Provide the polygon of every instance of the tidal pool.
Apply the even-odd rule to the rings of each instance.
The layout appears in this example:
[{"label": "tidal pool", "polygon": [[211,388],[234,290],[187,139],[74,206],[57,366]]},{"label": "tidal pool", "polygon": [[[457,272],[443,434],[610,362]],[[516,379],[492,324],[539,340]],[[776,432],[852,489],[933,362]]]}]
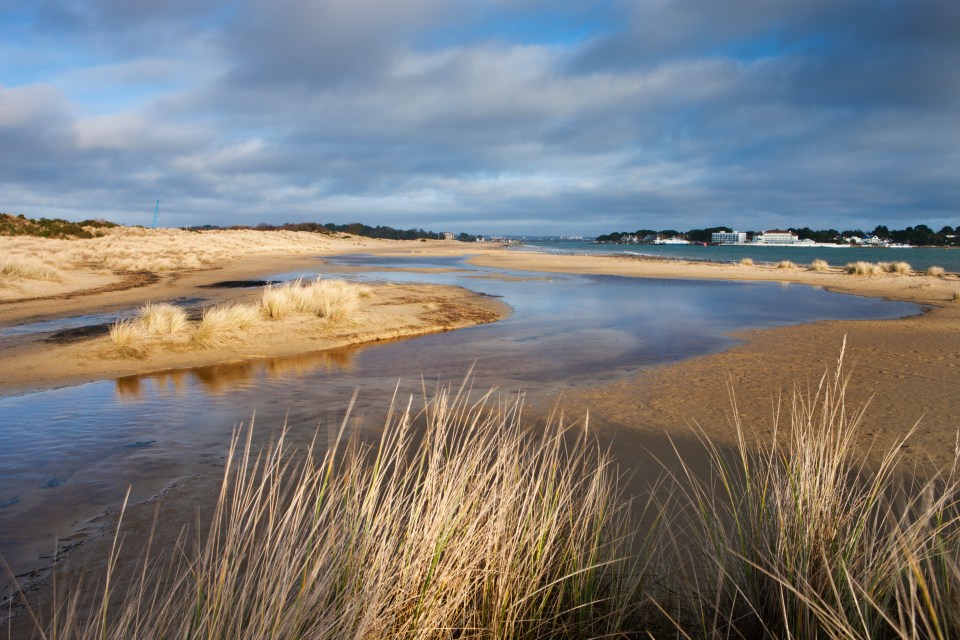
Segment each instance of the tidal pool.
[{"label": "tidal pool", "polygon": [[37,558],[54,549],[55,535],[68,536],[73,525],[121,502],[129,484],[135,499],[149,496],[173,479],[217,468],[234,426],[255,416],[261,434],[272,434],[286,421],[294,431],[312,433],[319,426],[338,424],[355,388],[361,389],[350,427],[359,430],[378,428],[399,380],[402,394],[420,393],[422,376],[427,386],[460,381],[472,367],[475,389],[497,386],[508,392],[527,387],[539,394],[553,394],[572,386],[607,384],[630,375],[640,368],[720,351],[736,343],[729,332],[831,319],[896,318],[920,312],[917,305],[831,293],[807,286],[764,283],[638,279],[606,276],[538,275],[469,266],[460,258],[380,258],[345,255],[314,271],[265,275],[268,281],[327,275],[344,266],[352,280],[449,283],[501,298],[514,309],[511,316],[497,323],[407,340],[309,354],[137,376],[0,398],[0,551],[20,571],[43,563]]}]

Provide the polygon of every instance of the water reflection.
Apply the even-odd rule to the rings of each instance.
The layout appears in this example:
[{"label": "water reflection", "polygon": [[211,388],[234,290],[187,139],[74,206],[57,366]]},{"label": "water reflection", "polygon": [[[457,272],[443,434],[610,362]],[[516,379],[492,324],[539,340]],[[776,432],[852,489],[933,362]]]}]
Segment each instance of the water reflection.
[{"label": "water reflection", "polygon": [[323,351],[289,356],[262,358],[197,367],[189,369],[179,369],[126,376],[115,379],[116,396],[121,400],[142,401],[147,393],[165,393],[175,397],[194,385],[205,393],[214,396],[220,396],[237,388],[259,380],[289,377],[301,377],[317,372],[330,372],[349,373],[354,369],[353,361],[358,351],[357,347],[345,347]]}]

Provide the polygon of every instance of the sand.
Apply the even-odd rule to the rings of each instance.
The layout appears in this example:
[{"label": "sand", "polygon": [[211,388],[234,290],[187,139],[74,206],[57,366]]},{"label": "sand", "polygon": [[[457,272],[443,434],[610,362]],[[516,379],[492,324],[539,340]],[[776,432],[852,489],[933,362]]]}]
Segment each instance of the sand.
[{"label": "sand", "polygon": [[[47,293],[44,299],[0,305],[0,322],[89,312],[191,294],[204,283],[255,278],[317,262],[313,256],[354,251],[406,255],[472,255],[472,263],[521,271],[618,275],[634,277],[772,281],[818,286],[845,293],[914,302],[925,306],[922,315],[885,321],[831,321],[737,334],[742,343],[727,351],[645,370],[616,384],[568,390],[561,401],[568,414],[578,416],[590,411],[590,426],[609,442],[626,472],[633,474],[632,489],[638,491],[661,470],[656,464],[634,469],[637,460],[649,460],[648,452],[666,461],[671,455],[671,441],[690,441],[695,435],[695,427],[720,444],[732,441],[730,392],[735,390],[738,408],[749,432],[761,439],[772,433],[772,408],[797,385],[815,385],[825,369],[833,364],[846,338],[846,364],[850,377],[850,397],[854,403],[869,402],[860,447],[863,452],[881,451],[898,443],[916,424],[916,430],[903,445],[922,475],[953,465],[960,418],[960,405],[954,400],[960,387],[960,302],[952,301],[960,283],[956,273],[939,278],[922,275],[851,276],[836,270],[823,273],[762,267],[608,257],[552,255],[441,243],[381,243],[370,241],[349,241],[309,252],[251,255],[211,269],[161,272],[135,285],[116,285],[130,273],[115,273],[93,288],[114,288],[84,295],[83,288]],[[502,311],[468,292],[415,285],[377,294],[405,322],[414,316],[436,329],[489,320]],[[164,489],[159,500],[133,505],[125,516],[134,539],[145,536],[157,508],[161,509],[161,522],[180,523],[184,514],[211,497],[219,481],[218,471],[173,482]],[[103,564],[117,512],[113,509],[89,524],[82,546],[70,553],[72,564],[94,574]],[[251,352],[243,345],[224,352],[203,354],[204,362],[266,355],[281,347],[277,345]],[[429,313],[447,305],[463,305],[467,318],[430,318]],[[43,605],[50,593],[42,572],[34,575],[32,598]],[[138,371],[192,363],[185,361],[129,363]],[[552,399],[533,405],[530,418],[542,417],[552,406]],[[218,289],[217,300],[227,300],[250,293]],[[39,363],[45,356],[22,353],[11,361]],[[65,382],[51,374],[26,385],[47,385]],[[160,525],[160,541],[172,539],[177,531]],[[118,375],[119,368],[75,375],[99,376]],[[324,348],[306,339],[292,350]]]},{"label": "sand", "polygon": [[896,275],[853,276],[836,269],[826,272],[766,267],[619,257],[557,255],[527,252],[472,257],[474,264],[540,272],[617,275],[635,277],[771,281],[819,286],[836,292],[918,303],[927,310],[919,316],[893,320],[829,321],[735,334],[743,343],[724,352],[644,370],[634,377],[606,387],[572,390],[564,396],[564,406],[573,413],[589,410],[592,424],[616,441],[622,463],[636,457],[642,448],[652,449],[659,457],[671,457],[670,444],[662,437],[691,438],[699,429],[718,443],[733,442],[731,393],[735,394],[738,411],[751,433],[762,439],[772,432],[774,408],[781,399],[785,416],[792,391],[797,387],[815,386],[823,372],[834,365],[846,338],[845,369],[850,376],[849,397],[856,406],[868,403],[859,449],[874,454],[888,450],[916,426],[914,434],[904,443],[907,455],[922,476],[953,466],[960,422],[960,303],[952,298],[960,288],[959,276]]}]

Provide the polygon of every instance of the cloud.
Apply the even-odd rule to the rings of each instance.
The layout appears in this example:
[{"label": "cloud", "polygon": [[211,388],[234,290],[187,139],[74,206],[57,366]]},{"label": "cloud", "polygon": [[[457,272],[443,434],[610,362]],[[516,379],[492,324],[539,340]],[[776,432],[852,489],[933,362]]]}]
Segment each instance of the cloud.
[{"label": "cloud", "polygon": [[778,224],[841,227],[877,224],[956,224],[960,85],[960,5],[942,0],[878,3],[855,0],[797,2],[668,0],[596,4],[527,0],[451,3],[438,0],[307,0],[144,3],[76,1],[18,5],[4,22],[18,44],[0,50],[0,58],[42,48],[45,62],[20,73],[35,76],[0,89],[0,144],[11,151],[2,161],[7,211],[44,206],[85,216],[93,207],[128,220],[159,196],[177,224],[224,223],[319,219],[490,232],[600,233],[614,228],[691,227],[725,223],[751,229]]}]

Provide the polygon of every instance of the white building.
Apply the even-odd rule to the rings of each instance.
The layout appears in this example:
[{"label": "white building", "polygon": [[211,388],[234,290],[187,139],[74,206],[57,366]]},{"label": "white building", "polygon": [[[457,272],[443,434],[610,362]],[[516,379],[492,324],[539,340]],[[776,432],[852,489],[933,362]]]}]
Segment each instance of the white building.
[{"label": "white building", "polygon": [[754,242],[760,244],[794,244],[798,242],[799,238],[794,232],[775,229],[773,230],[766,230],[754,237]]},{"label": "white building", "polygon": [[747,233],[743,232],[734,231],[732,232],[715,232],[711,234],[711,242],[714,244],[741,244],[746,243]]}]

